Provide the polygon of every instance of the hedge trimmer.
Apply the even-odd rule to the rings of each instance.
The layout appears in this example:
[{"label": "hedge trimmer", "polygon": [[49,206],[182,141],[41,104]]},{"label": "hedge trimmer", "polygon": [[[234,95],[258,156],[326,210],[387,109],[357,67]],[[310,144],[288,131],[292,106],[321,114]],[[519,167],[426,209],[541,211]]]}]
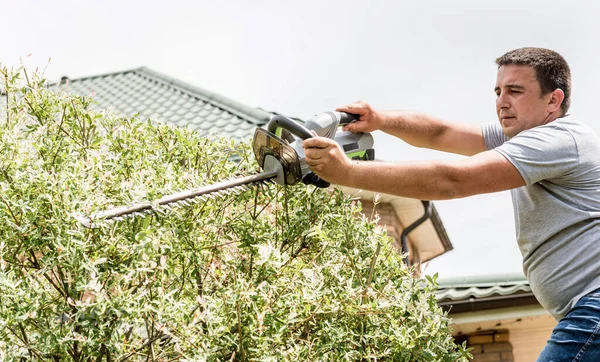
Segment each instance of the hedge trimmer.
[{"label": "hedge trimmer", "polygon": [[176,206],[187,205],[219,196],[240,192],[257,185],[271,181],[284,185],[293,185],[301,181],[322,188],[328,187],[329,183],[321,179],[311,171],[305,161],[304,150],[301,145],[302,140],[314,137],[311,130],[319,136],[331,138],[341,145],[347,156],[353,159],[374,160],[373,137],[368,133],[355,133],[339,131],[339,127],[358,119],[357,115],[340,112],[325,112],[312,117],[303,125],[286,116],[274,115],[265,128],[257,128],[254,134],[252,148],[257,161],[264,172],[217,183],[164,196],[157,200],[138,203],[133,205],[114,208],[89,215],[75,214],[75,218],[86,227],[95,227],[100,222],[108,222],[145,214],[164,211]]}]

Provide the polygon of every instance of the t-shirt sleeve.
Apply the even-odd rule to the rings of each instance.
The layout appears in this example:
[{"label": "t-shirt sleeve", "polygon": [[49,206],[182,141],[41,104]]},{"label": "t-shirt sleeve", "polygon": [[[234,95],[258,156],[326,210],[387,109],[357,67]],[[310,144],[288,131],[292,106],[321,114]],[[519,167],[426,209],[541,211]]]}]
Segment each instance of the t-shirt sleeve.
[{"label": "t-shirt sleeve", "polygon": [[543,180],[554,179],[559,179],[573,171],[579,162],[577,145],[571,133],[565,127],[549,124],[523,131],[494,150],[500,153],[511,162],[520,173],[527,185],[530,185]]},{"label": "t-shirt sleeve", "polygon": [[505,136],[500,126],[497,122],[491,123],[485,123],[481,124],[481,130],[484,141],[487,149],[490,150],[495,148],[501,145],[505,142],[508,141],[508,137]]}]

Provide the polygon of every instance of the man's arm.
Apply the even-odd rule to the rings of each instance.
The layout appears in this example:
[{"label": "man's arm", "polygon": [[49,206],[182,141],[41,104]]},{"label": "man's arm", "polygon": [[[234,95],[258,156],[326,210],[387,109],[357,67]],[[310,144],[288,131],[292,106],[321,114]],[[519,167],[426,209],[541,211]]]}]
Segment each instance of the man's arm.
[{"label": "man's arm", "polygon": [[484,141],[479,125],[444,122],[438,118],[422,113],[410,111],[383,111],[375,110],[367,103],[360,101],[336,110],[360,115],[360,120],[347,126],[344,129],[356,132],[370,132],[378,130],[400,138],[413,146],[426,148],[470,156],[486,150]]},{"label": "man's arm", "polygon": [[326,138],[316,137],[304,141],[306,160],[313,171],[323,179],[335,184],[423,200],[440,200],[458,198],[474,195],[502,191],[524,186],[525,182],[516,168],[503,156],[495,151],[485,151],[468,158],[456,161],[413,162],[409,163],[388,163],[369,161],[357,161],[349,160],[335,141]]},{"label": "man's arm", "polygon": [[463,155],[470,156],[486,150],[486,148],[480,126],[474,124],[452,123],[443,121],[440,119],[430,115],[411,111],[388,111],[384,113],[387,120],[381,130],[386,133],[400,138],[413,146],[426,148]]}]

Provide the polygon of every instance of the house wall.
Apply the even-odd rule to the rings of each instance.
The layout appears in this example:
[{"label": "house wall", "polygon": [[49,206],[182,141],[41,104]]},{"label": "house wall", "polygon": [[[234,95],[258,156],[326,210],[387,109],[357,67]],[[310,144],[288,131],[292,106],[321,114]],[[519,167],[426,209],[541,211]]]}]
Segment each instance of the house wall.
[{"label": "house wall", "polygon": [[525,318],[519,323],[515,323],[511,330],[511,342],[513,346],[513,353],[519,358],[515,358],[515,362],[535,362],[540,353],[544,347],[552,332],[557,323],[555,319],[549,315],[532,318]]},{"label": "house wall", "polygon": [[485,362],[489,361],[504,362],[514,362],[513,347],[509,340],[509,330],[489,330],[477,332],[469,336],[465,336],[467,343],[467,347],[471,348],[471,352],[473,356],[472,362]]},{"label": "house wall", "polygon": [[[473,352],[475,362],[488,361],[535,362],[551,333],[557,322],[548,314],[533,316],[490,320],[452,325],[457,342],[467,341],[468,345],[475,348]],[[501,359],[509,356],[506,352],[512,352],[513,359]],[[495,337],[497,333],[506,334],[506,337]],[[492,345],[492,344],[504,343],[501,345]],[[507,349],[510,344],[510,351]]]}]

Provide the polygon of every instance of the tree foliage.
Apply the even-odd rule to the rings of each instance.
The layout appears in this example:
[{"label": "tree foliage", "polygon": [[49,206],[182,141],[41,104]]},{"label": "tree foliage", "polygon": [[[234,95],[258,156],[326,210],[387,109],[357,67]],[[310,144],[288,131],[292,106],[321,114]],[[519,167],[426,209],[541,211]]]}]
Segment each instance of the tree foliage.
[{"label": "tree foliage", "polygon": [[158,197],[168,193],[258,171],[248,144],[225,139],[202,138],[190,130],[115,116],[106,111],[94,111],[92,100],[48,87],[39,75],[2,68],[2,107],[0,117],[0,360],[151,361],[362,361],[454,361],[466,359],[467,351],[453,343],[447,320],[434,299],[435,280],[414,280],[384,233],[360,213],[360,205],[338,191],[331,192],[302,185],[287,187],[271,184],[160,214],[128,219],[93,229],[84,228],[71,216],[76,212],[88,213]]}]

